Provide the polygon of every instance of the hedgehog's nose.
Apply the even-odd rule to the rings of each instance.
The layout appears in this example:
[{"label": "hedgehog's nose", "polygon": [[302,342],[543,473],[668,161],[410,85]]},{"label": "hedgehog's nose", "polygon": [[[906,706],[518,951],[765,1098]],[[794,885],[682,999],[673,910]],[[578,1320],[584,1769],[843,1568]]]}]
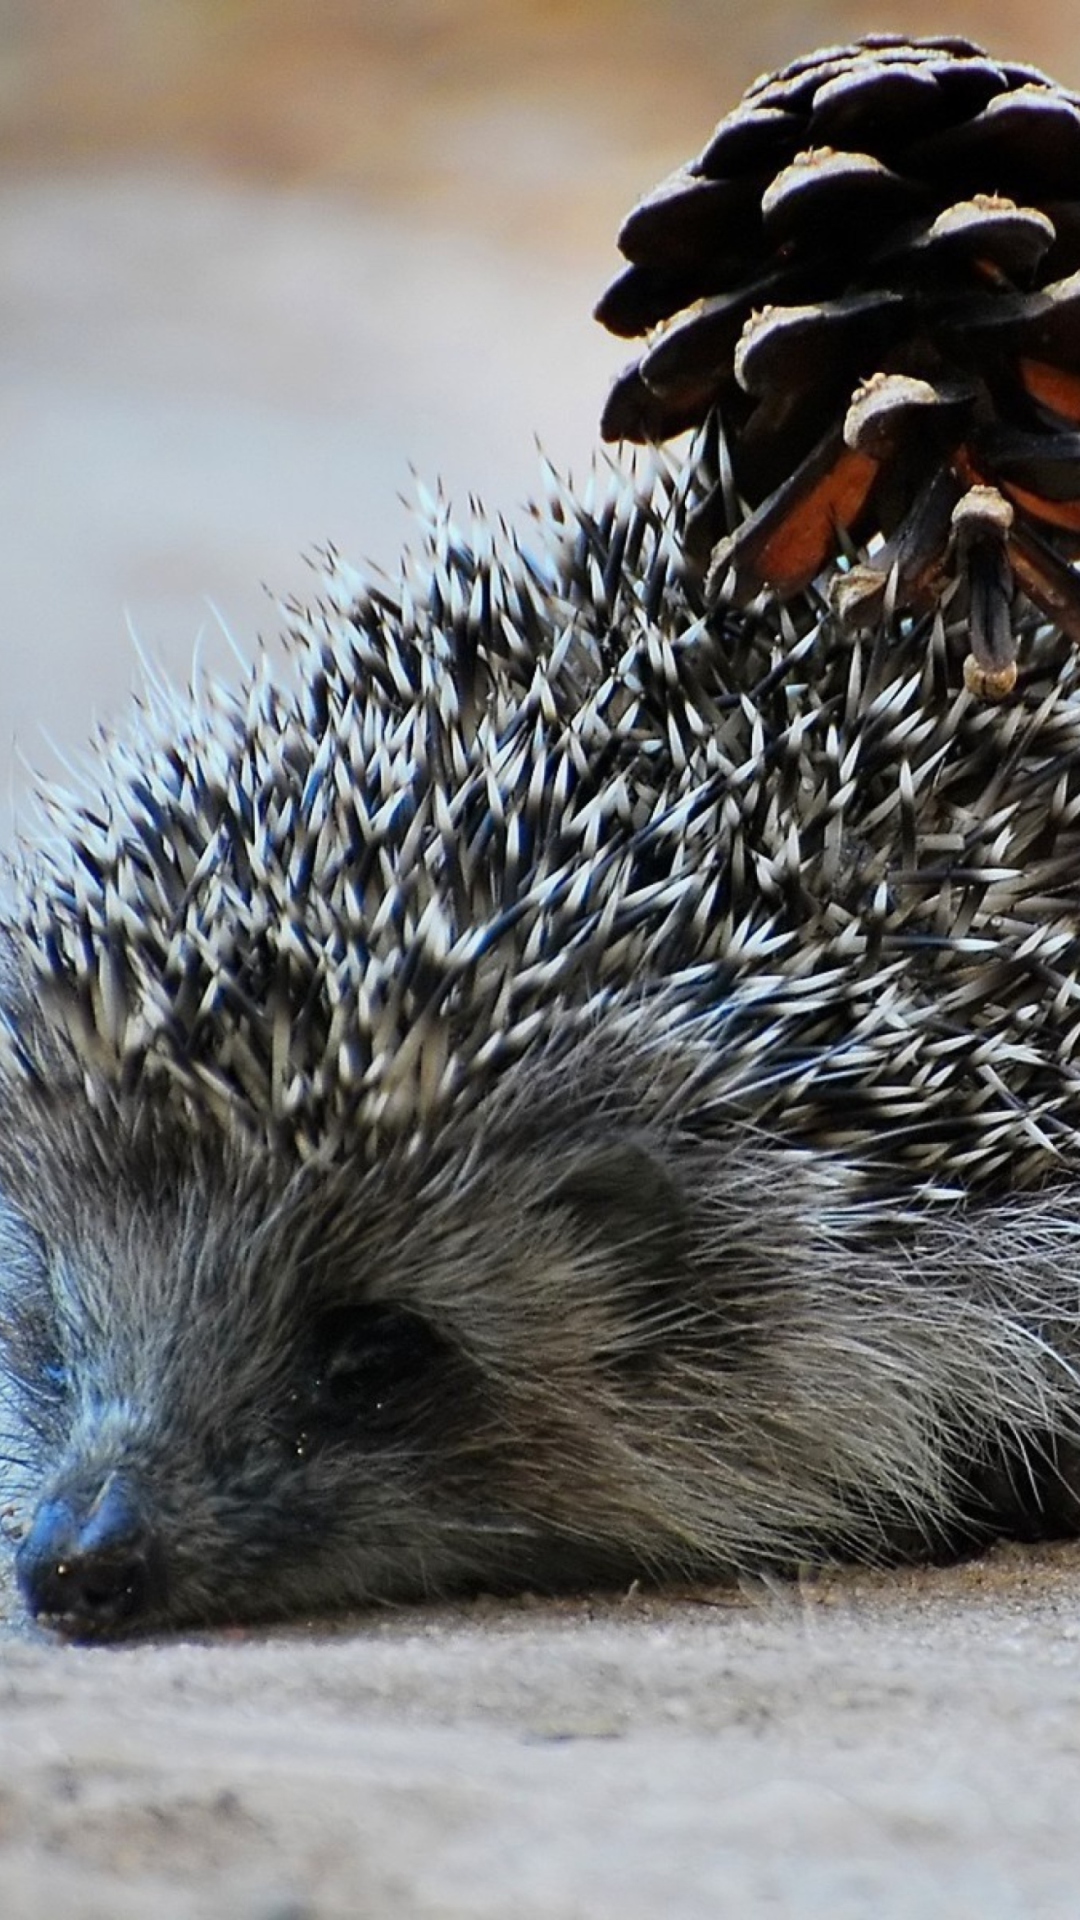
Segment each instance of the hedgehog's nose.
[{"label": "hedgehog's nose", "polygon": [[27,1607],[34,1616],[73,1635],[105,1635],[135,1624],[163,1599],[163,1583],[160,1554],[129,1480],[115,1473],[86,1501],[68,1491],[42,1502],[16,1557],[17,1578]]}]

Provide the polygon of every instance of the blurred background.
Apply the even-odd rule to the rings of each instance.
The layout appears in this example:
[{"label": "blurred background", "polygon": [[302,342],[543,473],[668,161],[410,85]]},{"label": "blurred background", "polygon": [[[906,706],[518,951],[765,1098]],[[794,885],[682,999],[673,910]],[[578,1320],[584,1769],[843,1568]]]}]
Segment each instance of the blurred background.
[{"label": "blurred background", "polygon": [[512,519],[537,482],[536,435],[559,468],[583,473],[607,382],[627,353],[590,321],[591,306],[616,265],[614,232],[638,195],[695,150],[754,75],[814,46],[875,30],[963,33],[1080,86],[1074,7],[1062,1],[974,0],[815,4],[813,0],[130,0],[0,0],[0,575],[4,622],[0,746],[0,845],[9,842],[33,766],[53,773],[139,681],[138,651],[183,679],[196,650],[214,666],[228,661],[227,628],[245,652],[280,623],[271,597],[314,590],[305,559],[324,541],[390,566],[407,531],[412,469],[465,505],[472,493]]}]

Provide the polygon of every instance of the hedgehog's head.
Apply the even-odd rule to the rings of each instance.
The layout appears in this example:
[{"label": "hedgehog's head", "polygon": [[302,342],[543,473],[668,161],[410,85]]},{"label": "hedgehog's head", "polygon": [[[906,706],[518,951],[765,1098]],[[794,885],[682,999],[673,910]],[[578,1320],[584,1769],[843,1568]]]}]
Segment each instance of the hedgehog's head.
[{"label": "hedgehog's head", "polygon": [[[112,1116],[93,1115],[80,1088],[6,1090],[0,1165],[0,1321],[12,1398],[3,1425],[19,1583],[31,1613],[75,1635],[111,1634],[160,1624],[281,1616],[472,1586],[552,1585],[628,1572],[663,1529],[648,1492],[648,1468],[626,1446],[626,1411],[648,1388],[680,1320],[694,1320],[684,1170],[662,1124],[634,1066],[596,1040],[577,1043],[572,1061],[534,1060],[520,1090],[512,1074],[454,1130],[367,1168],[289,1161],[207,1124],[185,1128],[134,1095],[118,1098]],[[748,1175],[745,1219],[756,1217]]]}]

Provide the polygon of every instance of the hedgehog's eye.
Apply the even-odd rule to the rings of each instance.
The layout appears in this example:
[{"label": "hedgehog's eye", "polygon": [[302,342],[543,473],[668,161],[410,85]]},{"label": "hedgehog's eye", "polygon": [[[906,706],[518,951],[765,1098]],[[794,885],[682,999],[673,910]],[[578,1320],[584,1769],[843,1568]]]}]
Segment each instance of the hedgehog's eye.
[{"label": "hedgehog's eye", "polygon": [[42,1361],[39,1371],[39,1376],[43,1390],[58,1399],[67,1393],[70,1382],[69,1369],[59,1358],[48,1356]]},{"label": "hedgehog's eye", "polygon": [[306,1406],[298,1408],[309,1435],[321,1427],[335,1433],[378,1434],[399,1430],[417,1411],[417,1399],[448,1352],[445,1341],[419,1315],[389,1305],[336,1308],[324,1314],[316,1326],[312,1354],[313,1365]]}]

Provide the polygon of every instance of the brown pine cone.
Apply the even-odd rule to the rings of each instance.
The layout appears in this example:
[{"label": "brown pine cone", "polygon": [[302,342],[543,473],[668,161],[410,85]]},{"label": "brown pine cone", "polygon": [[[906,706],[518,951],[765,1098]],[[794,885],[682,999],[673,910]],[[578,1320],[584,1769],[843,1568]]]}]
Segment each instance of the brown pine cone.
[{"label": "brown pine cone", "polygon": [[[744,605],[765,585],[785,596],[803,590],[841,550],[847,553],[830,584],[844,618],[875,617],[882,607],[920,611],[936,606],[953,576],[963,583],[970,631],[967,683],[984,694],[1006,694],[1016,681],[1016,600],[1023,597],[1080,640],[1080,424],[1080,99],[1030,68],[996,61],[967,40],[875,36],[850,47],[822,50],[754,83],[699,156],[632,210],[618,237],[629,264],[603,295],[596,315],[618,335],[650,335],[645,351],[615,380],[601,421],[604,438],[658,442],[701,422],[716,408],[735,486],[751,513],[713,549],[710,586]],[[726,525],[719,488],[701,510],[697,533],[707,552]]]}]

